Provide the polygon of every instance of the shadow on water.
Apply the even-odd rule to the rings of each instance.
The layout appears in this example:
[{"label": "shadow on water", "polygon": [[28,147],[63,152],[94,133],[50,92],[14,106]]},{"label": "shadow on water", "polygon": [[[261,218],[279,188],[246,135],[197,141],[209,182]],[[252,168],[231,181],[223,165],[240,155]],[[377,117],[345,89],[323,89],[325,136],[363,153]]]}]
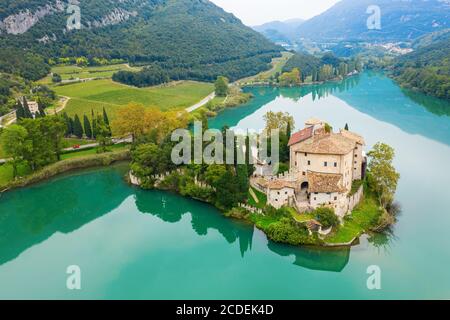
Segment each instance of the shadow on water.
[{"label": "shadow on water", "polygon": [[[190,214],[192,228],[199,236],[206,236],[209,230],[217,230],[229,244],[238,243],[241,256],[245,259],[245,254],[251,251],[255,228],[251,225],[224,217],[213,206],[166,192],[147,191],[129,187],[123,182],[122,177],[125,172],[123,168],[109,168],[55,179],[48,183],[7,193],[2,196],[0,204],[0,265],[15,259],[24,252],[37,244],[47,241],[55,233],[69,234],[118,208],[130,195],[134,195],[137,209],[140,214],[150,214],[168,223],[179,223],[185,214]],[[286,246],[267,241],[269,250],[281,256],[295,255],[295,265],[314,270],[341,271],[349,261],[349,249],[341,250],[327,250]]]},{"label": "shadow on water", "polygon": [[123,182],[122,178],[123,168],[116,167],[112,169],[97,169],[98,171],[75,176],[58,178],[49,183],[34,186],[9,192],[0,196],[0,265],[14,259],[27,249],[46,240],[58,232],[67,234],[76,230],[111,211],[121,204],[131,192]]}]

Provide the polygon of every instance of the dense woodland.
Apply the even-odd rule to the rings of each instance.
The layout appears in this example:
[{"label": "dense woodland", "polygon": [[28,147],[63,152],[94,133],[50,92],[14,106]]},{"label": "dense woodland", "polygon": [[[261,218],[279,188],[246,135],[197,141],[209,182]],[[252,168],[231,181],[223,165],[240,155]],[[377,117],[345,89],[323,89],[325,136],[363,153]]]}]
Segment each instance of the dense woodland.
[{"label": "dense woodland", "polygon": [[[156,80],[149,70],[164,69],[170,79],[214,80],[221,73],[231,79],[235,79],[256,73],[267,68],[271,58],[279,54],[281,48],[273,44],[261,35],[244,25],[236,18],[209,2],[197,0],[178,0],[174,1],[158,0],[133,0],[121,2],[106,0],[80,1],[82,16],[82,29],[63,32],[66,25],[67,15],[63,12],[57,12],[47,16],[26,32],[20,35],[9,35],[4,32],[0,33],[0,71],[16,74],[31,80],[37,80],[50,72],[49,60],[64,57],[85,57],[91,61],[95,58],[114,59],[123,59],[134,65],[153,65],[135,78],[120,74],[117,79],[122,79],[127,83],[152,83]],[[0,3],[0,18],[24,8],[33,8],[43,1],[8,1]],[[97,27],[91,27],[114,10],[119,9],[135,15],[116,24]],[[46,41],[36,41],[47,35],[53,38]]]},{"label": "dense woodland", "polygon": [[450,32],[438,40],[411,53],[398,58],[395,62],[394,69],[394,75],[396,79],[402,86],[444,99],[450,100]]}]

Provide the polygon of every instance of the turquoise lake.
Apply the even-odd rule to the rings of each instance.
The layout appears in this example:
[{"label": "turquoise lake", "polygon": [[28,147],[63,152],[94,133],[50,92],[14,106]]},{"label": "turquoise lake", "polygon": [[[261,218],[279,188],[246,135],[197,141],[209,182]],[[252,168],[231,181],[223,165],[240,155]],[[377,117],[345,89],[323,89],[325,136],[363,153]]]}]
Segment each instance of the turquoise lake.
[{"label": "turquoise lake", "polygon": [[[220,128],[225,125],[233,128],[258,130],[264,127],[263,115],[268,111],[285,111],[294,116],[298,130],[309,117],[323,118],[336,129],[349,125],[350,129],[363,135],[367,142],[366,151],[378,141],[386,142],[396,149],[395,165],[401,176],[396,197],[401,204],[402,213],[391,235],[363,236],[359,244],[351,248],[331,250],[285,246],[269,242],[263,233],[249,225],[225,218],[211,206],[169,193],[141,190],[129,186],[122,180],[128,166],[122,164],[103,169],[93,169],[61,176],[44,183],[0,195],[0,299],[260,299],[450,299],[450,281],[450,103],[402,90],[390,79],[381,74],[368,72],[343,82],[297,88],[246,88],[255,96],[251,102],[238,108],[226,110],[210,121],[210,127]],[[367,268],[372,265],[380,266],[382,289],[372,291],[367,289]],[[66,268],[75,264],[81,268],[81,290],[68,290]]]}]

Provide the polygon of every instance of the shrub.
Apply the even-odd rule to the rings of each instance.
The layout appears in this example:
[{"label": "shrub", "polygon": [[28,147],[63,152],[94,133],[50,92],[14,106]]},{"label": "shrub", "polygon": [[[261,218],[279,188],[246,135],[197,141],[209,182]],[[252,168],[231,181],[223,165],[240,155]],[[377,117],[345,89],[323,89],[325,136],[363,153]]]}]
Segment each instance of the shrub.
[{"label": "shrub", "polygon": [[328,228],[336,226],[339,224],[339,220],[337,216],[335,214],[333,209],[325,207],[320,207],[322,208],[317,208],[313,213],[313,214],[317,220],[321,223],[324,228]]},{"label": "shrub", "polygon": [[270,239],[276,242],[285,243],[293,245],[310,244],[315,240],[310,238],[308,231],[305,227],[297,225],[292,219],[287,218],[283,218],[276,222],[271,224],[264,230],[269,238]]}]

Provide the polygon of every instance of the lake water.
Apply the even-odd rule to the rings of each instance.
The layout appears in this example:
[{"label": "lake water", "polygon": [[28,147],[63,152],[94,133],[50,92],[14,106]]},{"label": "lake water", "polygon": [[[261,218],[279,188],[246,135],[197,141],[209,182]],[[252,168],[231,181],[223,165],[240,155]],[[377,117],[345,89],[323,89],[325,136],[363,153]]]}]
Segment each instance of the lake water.
[{"label": "lake water", "polygon": [[[222,217],[218,211],[208,205],[167,193],[141,190],[126,185],[121,179],[128,169],[123,165],[62,176],[45,183],[0,195],[0,298],[123,299],[316,299],[339,299],[450,298],[450,238],[448,234],[450,226],[450,107],[448,103],[418,94],[403,91],[389,79],[379,74],[366,73],[340,83],[290,89],[250,88],[255,97],[248,105],[226,111],[210,121],[210,126],[220,128],[224,125],[242,129],[263,129],[263,115],[268,111],[286,111],[293,115],[298,129],[306,119],[314,116],[326,120],[335,128],[342,128],[346,124],[366,138],[367,150],[378,141],[386,142],[396,149],[395,165],[401,174],[397,196],[404,210],[391,236],[362,237],[360,244],[350,249],[329,250],[286,246],[269,242],[261,232],[251,226]],[[81,268],[81,290],[71,291],[66,288],[66,268],[74,264]],[[367,290],[367,268],[374,264],[381,268],[382,290]]]}]

